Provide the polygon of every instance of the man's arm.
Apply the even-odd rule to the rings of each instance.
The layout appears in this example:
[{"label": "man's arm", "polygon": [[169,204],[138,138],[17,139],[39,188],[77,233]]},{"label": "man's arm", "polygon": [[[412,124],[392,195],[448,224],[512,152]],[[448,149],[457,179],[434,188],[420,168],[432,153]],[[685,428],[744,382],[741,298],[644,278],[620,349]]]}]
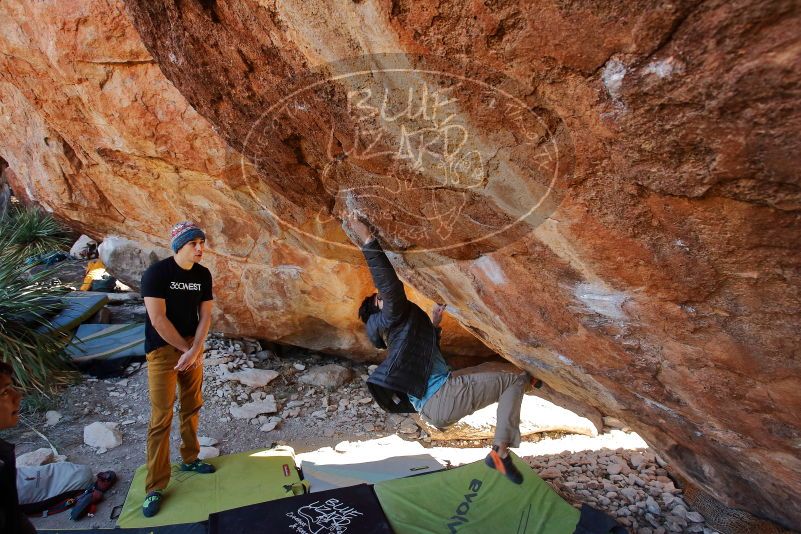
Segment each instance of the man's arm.
[{"label": "man's arm", "polygon": [[149,297],[144,297],[145,306],[152,325],[163,340],[183,353],[190,349],[190,345],[178,332],[166,315],[166,300],[161,298]]},{"label": "man's arm", "polygon": [[357,242],[365,257],[375,285],[383,301],[383,307],[380,313],[383,319],[391,323],[403,315],[409,307],[403,284],[398,277],[391,263],[382,249],[378,241],[369,229],[355,214],[351,213],[346,221],[352,231],[356,234]]},{"label": "man's arm", "polygon": [[203,353],[204,344],[211,324],[211,313],[213,301],[210,300],[201,302],[199,313],[199,323],[196,329],[193,342],[190,348],[181,355],[175,369],[179,371],[183,371],[197,365],[202,361],[201,356]]}]

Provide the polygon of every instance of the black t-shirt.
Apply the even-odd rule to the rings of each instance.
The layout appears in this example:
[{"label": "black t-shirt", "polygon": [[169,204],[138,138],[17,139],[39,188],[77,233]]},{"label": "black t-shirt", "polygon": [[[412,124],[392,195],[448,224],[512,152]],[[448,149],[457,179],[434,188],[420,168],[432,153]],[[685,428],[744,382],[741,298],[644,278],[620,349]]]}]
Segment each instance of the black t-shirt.
[{"label": "black t-shirt", "polygon": [[[142,276],[141,287],[141,296],[166,299],[166,316],[182,337],[194,336],[199,322],[199,313],[201,302],[213,300],[211,272],[196,262],[189,271],[181,268],[172,256],[150,266]],[[149,352],[167,344],[152,325],[149,315],[146,316],[146,332],[145,350]]]}]

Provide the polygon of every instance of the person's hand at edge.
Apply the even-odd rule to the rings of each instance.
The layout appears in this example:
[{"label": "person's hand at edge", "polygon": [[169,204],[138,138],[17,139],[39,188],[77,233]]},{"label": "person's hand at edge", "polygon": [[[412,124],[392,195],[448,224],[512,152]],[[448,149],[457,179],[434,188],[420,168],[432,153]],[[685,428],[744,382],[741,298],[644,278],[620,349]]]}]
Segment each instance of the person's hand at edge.
[{"label": "person's hand at edge", "polygon": [[439,327],[441,322],[443,313],[447,305],[445,304],[437,304],[435,303],[432,309],[432,322],[435,327]]},{"label": "person's hand at edge", "polygon": [[372,232],[366,224],[360,220],[356,212],[349,212],[343,220],[343,225],[350,229],[352,233],[348,233],[349,237],[352,241],[354,234],[357,239],[353,242],[360,247],[371,241],[374,237]]}]

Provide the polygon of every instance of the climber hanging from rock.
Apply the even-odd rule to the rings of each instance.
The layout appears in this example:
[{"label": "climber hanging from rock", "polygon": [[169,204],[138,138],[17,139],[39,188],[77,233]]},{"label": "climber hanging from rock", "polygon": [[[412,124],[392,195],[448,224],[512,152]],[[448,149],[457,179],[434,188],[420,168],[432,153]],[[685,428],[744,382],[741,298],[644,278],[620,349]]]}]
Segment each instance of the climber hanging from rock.
[{"label": "climber hanging from rock", "polygon": [[388,355],[369,377],[367,385],[375,401],[385,410],[392,413],[419,413],[424,420],[441,429],[447,428],[463,417],[498,401],[497,421],[493,447],[485,460],[488,466],[498,471],[518,485],[523,479],[508,453],[508,448],[520,446],[520,409],[523,395],[530,383],[538,387],[542,384],[511,364],[486,363],[452,372],[439,350],[440,324],[445,305],[435,304],[431,318],[419,307],[407,299],[403,285],[372,231],[355,213],[349,213],[342,222],[346,232],[364,254],[377,291],[363,300],[358,313],[365,326],[368,337],[377,348],[387,349]]}]

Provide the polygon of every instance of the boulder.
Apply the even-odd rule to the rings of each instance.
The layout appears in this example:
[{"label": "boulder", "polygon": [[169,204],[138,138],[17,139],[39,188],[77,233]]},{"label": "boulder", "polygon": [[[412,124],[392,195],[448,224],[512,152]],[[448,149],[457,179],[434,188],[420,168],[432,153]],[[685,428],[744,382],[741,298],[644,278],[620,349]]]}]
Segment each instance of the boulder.
[{"label": "boulder", "polygon": [[122,444],[122,434],[117,428],[117,423],[109,422],[95,422],[84,427],[84,443],[89,446],[104,450],[112,449]]},{"label": "boulder", "polygon": [[237,381],[252,388],[264,387],[277,377],[281,375],[277,371],[251,368],[232,373],[227,373],[222,377],[227,380]]},{"label": "boulder", "polygon": [[251,419],[256,418],[262,414],[268,414],[275,413],[277,409],[276,403],[273,395],[268,395],[265,399],[258,401],[252,402],[239,406],[231,406],[230,412],[233,417],[239,419]]},{"label": "boulder", "polygon": [[311,368],[297,379],[303,383],[321,387],[327,387],[334,388],[339,387],[346,383],[352,377],[352,372],[349,368],[335,364],[330,364]]},{"label": "boulder", "polygon": [[153,263],[172,255],[172,251],[167,248],[150,245],[128,239],[120,236],[110,235],[105,238],[98,248],[100,258],[105,266],[107,272],[131,287],[139,291],[142,274]]},{"label": "boulder", "polygon": [[[521,405],[521,422],[520,427],[521,435],[525,436],[537,433],[556,431],[593,436],[597,436],[598,432],[595,426],[587,419],[538,397],[531,395],[524,395]],[[428,433],[432,440],[439,441],[461,439],[488,439],[494,436],[498,403],[493,403],[463,418],[447,429],[440,431],[417,416],[420,425]]]},{"label": "boulder", "polygon": [[75,259],[86,259],[93,256],[97,253],[97,242],[88,236],[82,234],[72,246],[70,250],[70,256]]}]

